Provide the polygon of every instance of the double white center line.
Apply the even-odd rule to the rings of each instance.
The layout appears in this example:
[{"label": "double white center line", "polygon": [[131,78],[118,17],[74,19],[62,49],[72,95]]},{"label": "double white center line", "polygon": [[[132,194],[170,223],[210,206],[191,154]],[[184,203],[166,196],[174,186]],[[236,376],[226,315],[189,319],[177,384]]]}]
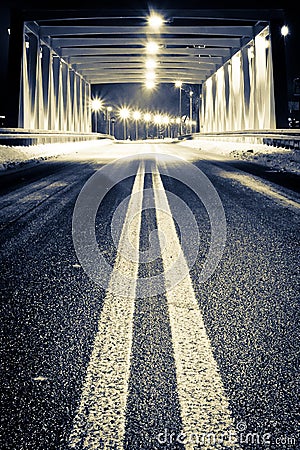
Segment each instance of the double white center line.
[{"label": "double white center line", "polygon": [[[176,264],[177,273],[171,272],[165,282],[176,370],[177,386],[181,412],[182,432],[176,441],[184,444],[186,450],[192,450],[197,447],[197,442],[204,448],[239,448],[235,441],[227,438],[234,429],[233,422],[223,385],[205,328],[189,274],[176,286],[176,278],[181,279],[183,273],[188,273],[187,266],[180,244],[159,171],[155,170],[152,174],[158,232],[160,237],[164,235],[166,240],[160,242],[162,250],[161,255],[165,274],[175,259],[180,258],[180,264]],[[92,449],[122,449],[125,432],[125,419],[129,377],[133,327],[133,319],[136,283],[129,280],[128,284],[123,287],[123,297],[108,293],[105,298],[92,353],[82,393],[80,406],[74,422],[69,442],[69,448]],[[113,293],[113,284],[118,282],[120,271],[130,279],[136,280],[138,276],[138,258],[145,169],[142,161],[136,176],[122,232],[120,237],[117,256],[110,282]],[[123,258],[123,247],[129,239],[135,251],[133,261]],[[212,445],[211,435],[218,444]],[[209,440],[204,439],[211,432]]]}]

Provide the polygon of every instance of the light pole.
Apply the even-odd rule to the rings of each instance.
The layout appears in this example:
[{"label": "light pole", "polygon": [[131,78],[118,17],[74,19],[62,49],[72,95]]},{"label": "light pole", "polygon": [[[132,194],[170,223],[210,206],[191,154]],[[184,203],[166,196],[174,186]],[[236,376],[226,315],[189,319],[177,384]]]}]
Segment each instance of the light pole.
[{"label": "light pole", "polygon": [[189,104],[190,108],[189,117],[190,133],[192,133],[192,123],[193,119],[192,114],[192,105],[193,91],[191,91],[189,92],[190,100],[190,106]]},{"label": "light pole", "polygon": [[154,123],[156,124],[157,134],[157,138],[159,138],[160,134],[160,126],[162,123],[162,116],[160,114],[156,114],[154,117]]},{"label": "light pole", "polygon": [[138,140],[138,122],[141,117],[141,113],[138,111],[134,111],[133,114],[133,118],[135,121],[135,139]]},{"label": "light pole", "polygon": [[148,139],[149,123],[151,120],[151,114],[149,113],[145,113],[143,119],[144,117],[144,120],[146,124],[146,139]]},{"label": "light pole", "polygon": [[103,106],[103,102],[99,98],[95,98],[91,100],[91,108],[94,114],[94,125],[95,131],[97,134],[98,130],[98,111],[100,111],[101,110]]},{"label": "light pole", "polygon": [[179,88],[179,109],[180,125],[179,134],[182,135],[182,109],[181,105],[182,101],[181,102],[182,93],[181,95],[182,85],[182,81],[178,80],[176,80],[175,83],[175,87],[178,88]]},{"label": "light pole", "polygon": [[165,125],[165,129],[166,133],[165,133],[167,138],[170,137],[169,134],[169,130],[170,118],[166,115],[164,115],[162,120],[164,125]]},{"label": "light pole", "polygon": [[177,128],[177,134],[180,135],[181,118],[179,117],[177,117],[175,121],[178,127]]},{"label": "light pole", "polygon": [[107,108],[107,114],[108,130],[108,135],[112,134],[111,133],[111,116],[112,108],[113,107],[109,106]]},{"label": "light pole", "polygon": [[123,121],[123,132],[124,140],[126,140],[127,136],[127,119],[129,118],[130,114],[130,112],[128,108],[125,107],[120,109],[119,114]]}]

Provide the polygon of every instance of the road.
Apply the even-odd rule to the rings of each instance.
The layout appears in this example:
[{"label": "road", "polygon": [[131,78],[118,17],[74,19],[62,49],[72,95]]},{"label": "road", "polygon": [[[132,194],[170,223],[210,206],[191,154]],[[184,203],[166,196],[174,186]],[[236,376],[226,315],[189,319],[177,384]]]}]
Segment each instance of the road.
[{"label": "road", "polygon": [[1,314],[1,366],[1,450],[127,449],[300,449],[299,416],[299,215],[299,193],[261,177],[251,171],[181,145],[146,143],[117,143],[94,150],[67,156],[3,176],[0,218],[2,291]]}]

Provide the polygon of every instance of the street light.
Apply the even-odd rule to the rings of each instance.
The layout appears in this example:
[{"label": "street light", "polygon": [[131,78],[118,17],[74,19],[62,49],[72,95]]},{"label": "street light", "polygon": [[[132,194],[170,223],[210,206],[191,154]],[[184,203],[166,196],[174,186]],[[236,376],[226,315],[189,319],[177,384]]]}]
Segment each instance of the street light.
[{"label": "street light", "polygon": [[284,38],[285,37],[289,34],[289,29],[287,25],[283,25],[281,28],[281,34]]},{"label": "street light", "polygon": [[97,125],[98,119],[97,114],[98,116],[98,111],[100,111],[102,109],[103,105],[103,101],[98,98],[93,98],[91,101],[91,108],[94,113],[94,117],[95,131],[97,134],[97,129],[98,129]]},{"label": "street light", "polygon": [[154,123],[156,124],[157,128],[157,136],[159,139],[159,127],[162,123],[163,118],[162,117],[160,114],[156,114],[154,117]]},{"label": "street light", "polygon": [[108,135],[112,134],[111,133],[111,114],[112,108],[113,107],[109,106],[107,108],[107,113],[108,129]]},{"label": "street light", "polygon": [[138,120],[140,120],[141,116],[141,115],[140,111],[137,111],[137,110],[133,112],[133,118],[135,121],[135,137],[137,141],[138,139]]},{"label": "street light", "polygon": [[189,119],[190,129],[190,133],[192,133],[192,119],[193,121],[192,112],[192,105],[193,91],[190,91],[189,93],[190,99],[190,103],[189,107],[190,105]]},{"label": "street light", "polygon": [[145,65],[146,69],[150,70],[151,69],[155,69],[157,64],[155,60],[156,59],[150,58],[148,60],[147,58]]},{"label": "street light", "polygon": [[151,14],[148,18],[148,25],[152,28],[157,29],[161,27],[163,25],[164,21],[162,17],[157,14]]},{"label": "street light", "polygon": [[149,41],[146,46],[146,50],[148,54],[156,54],[158,52],[159,48],[158,44],[156,43],[158,42],[153,41]]},{"label": "street light", "polygon": [[146,139],[148,139],[149,121],[150,123],[151,119],[151,114],[149,113],[145,113],[143,117],[144,121],[146,125]]},{"label": "street light", "polygon": [[169,116],[165,115],[164,117],[163,115],[162,121],[166,128],[166,133],[168,138],[169,136],[169,130],[170,120]]},{"label": "street light", "polygon": [[181,125],[182,120],[181,122],[181,117],[177,117],[175,121],[178,126],[178,128],[177,133],[180,134],[180,131],[182,124]]},{"label": "street light", "polygon": [[149,81],[154,81],[156,77],[156,75],[154,71],[152,70],[150,70],[146,72],[146,80]]},{"label": "street light", "polygon": [[182,81],[178,80],[176,80],[175,83],[175,87],[178,88],[179,88],[179,111],[180,123],[180,127],[179,134],[182,135],[182,122],[181,118],[182,116],[181,99]]},{"label": "street light", "polygon": [[119,114],[123,121],[123,125],[124,139],[125,141],[127,137],[126,122],[130,115],[130,112],[128,108],[124,107],[120,109]]},{"label": "street light", "polygon": [[146,89],[151,90],[155,88],[155,81],[153,80],[146,80],[145,85]]}]

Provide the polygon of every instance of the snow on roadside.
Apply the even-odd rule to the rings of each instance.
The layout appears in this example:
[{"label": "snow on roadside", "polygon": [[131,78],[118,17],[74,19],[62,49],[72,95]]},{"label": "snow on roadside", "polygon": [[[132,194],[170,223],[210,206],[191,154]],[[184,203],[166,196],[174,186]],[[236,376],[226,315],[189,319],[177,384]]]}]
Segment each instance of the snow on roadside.
[{"label": "snow on roadside", "polygon": [[14,169],[29,163],[38,163],[44,160],[57,158],[60,156],[77,153],[80,151],[95,149],[99,148],[99,146],[110,144],[114,141],[110,139],[95,140],[97,139],[89,141],[71,142],[63,143],[41,144],[29,146],[10,146],[0,145],[0,170]]},{"label": "snow on roadside", "polygon": [[204,152],[225,156],[232,159],[243,160],[263,165],[268,167],[272,170],[290,172],[300,174],[300,150],[288,149],[281,147],[275,147],[264,144],[245,143],[230,141],[217,141],[201,139],[196,139],[192,140],[187,140],[177,143],[180,145],[186,146],[197,149]]}]

